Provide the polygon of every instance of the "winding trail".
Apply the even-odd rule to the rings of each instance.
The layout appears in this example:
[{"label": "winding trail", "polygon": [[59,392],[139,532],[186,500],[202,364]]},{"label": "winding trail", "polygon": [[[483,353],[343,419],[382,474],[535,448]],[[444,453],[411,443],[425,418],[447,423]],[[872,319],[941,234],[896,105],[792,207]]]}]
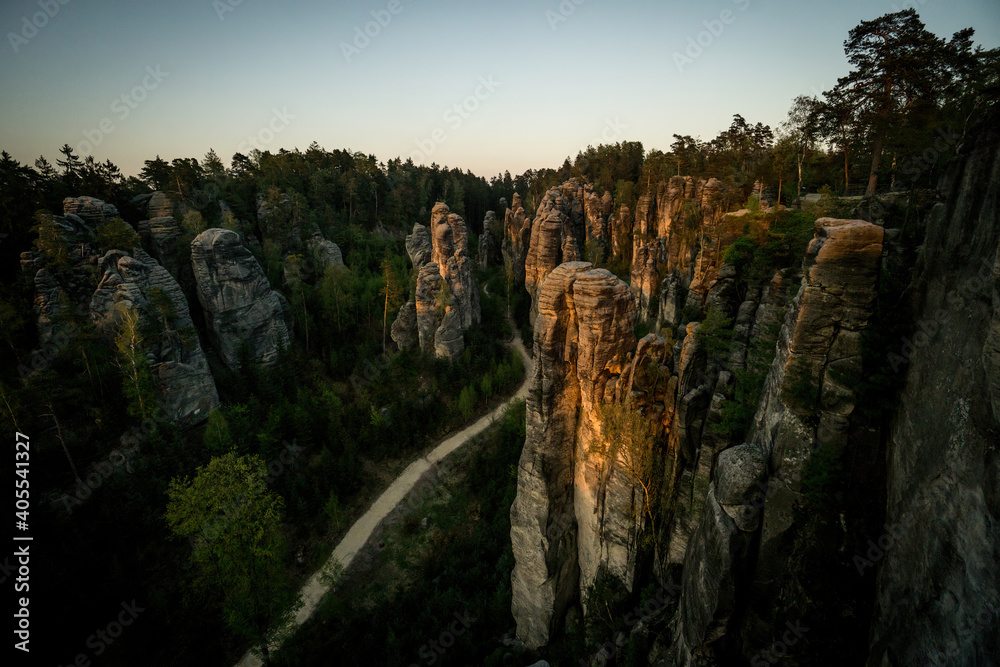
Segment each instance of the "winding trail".
[{"label": "winding trail", "polygon": [[[310,577],[300,590],[303,603],[295,616],[294,623],[296,628],[304,624],[314,613],[322,598],[330,589],[330,585],[323,582],[323,572],[329,567],[339,562],[346,571],[356,555],[366,544],[381,521],[400,504],[421,478],[432,466],[485,430],[515,401],[527,397],[530,380],[533,374],[533,360],[528,356],[516,325],[511,321],[514,338],[511,344],[521,356],[525,365],[524,380],[516,393],[496,408],[465,428],[447,438],[426,454],[413,461],[392,483],[373,504],[352,526],[334,550],[323,566]],[[248,651],[235,667],[261,667],[263,663],[260,658]],[[272,653],[278,650],[278,646],[272,645],[270,649]]]}]

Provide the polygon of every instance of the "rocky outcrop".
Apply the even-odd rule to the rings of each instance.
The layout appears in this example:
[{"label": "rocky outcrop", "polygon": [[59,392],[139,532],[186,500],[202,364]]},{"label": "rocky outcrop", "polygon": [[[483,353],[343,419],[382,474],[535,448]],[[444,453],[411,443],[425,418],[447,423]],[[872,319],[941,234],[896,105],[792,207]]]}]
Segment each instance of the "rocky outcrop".
[{"label": "rocky outcrop", "polygon": [[569,606],[580,600],[580,591],[592,583],[600,564],[614,568],[621,559],[615,552],[629,541],[629,533],[609,535],[603,516],[621,518],[624,506],[632,500],[631,487],[600,453],[600,405],[610,399],[622,370],[625,353],[634,347],[632,298],[627,286],[610,273],[584,262],[568,262],[552,268],[538,289],[534,345],[535,368],[528,399],[526,440],[519,465],[517,496],[511,510],[511,534],[515,557],[512,610],[520,639],[531,648],[546,644]]},{"label": "rocky outcrop", "polygon": [[207,418],[209,412],[219,405],[218,393],[190,316],[187,301],[175,279],[151,257],[137,247],[131,254],[120,250],[108,251],[101,260],[103,276],[91,300],[91,315],[99,331],[110,338],[115,335],[123,309],[135,310],[140,316],[139,325],[144,334],[143,345],[157,390],[157,402],[166,420],[183,425],[197,424]]},{"label": "rocky outcrop", "polygon": [[504,222],[504,237],[502,243],[502,249],[505,265],[509,264],[513,268],[515,284],[523,284],[525,279],[525,263],[530,243],[532,220],[527,217],[519,194],[514,193],[510,209],[507,210]]},{"label": "rocky outcrop", "polygon": [[157,261],[173,275],[177,277],[178,265],[178,242],[181,236],[181,228],[173,216],[162,216],[139,222],[139,234],[144,246]]},{"label": "rocky outcrop", "polygon": [[341,250],[336,243],[323,237],[322,233],[317,231],[308,238],[306,244],[307,253],[314,259],[316,272],[321,276],[327,267],[332,266],[345,267]]},{"label": "rocky outcrop", "polygon": [[280,295],[272,289],[256,259],[242,244],[237,232],[216,228],[200,233],[191,243],[191,260],[199,300],[204,311],[209,334],[223,361],[231,368],[238,368],[241,363],[241,347],[245,349],[251,363],[272,363],[289,344],[290,338],[284,302]]},{"label": "rocky outcrop", "polygon": [[701,518],[686,553],[675,634],[667,663],[671,665],[711,664],[712,652],[706,648],[725,636],[730,618],[737,609],[737,583],[746,578],[750,567],[749,557],[755,533],[760,525],[760,487],[766,477],[767,462],[762,451],[753,445],[745,444],[725,450],[719,455]]},{"label": "rocky outcrop", "polygon": [[910,664],[994,665],[1000,653],[1000,569],[1000,450],[1000,224],[1000,114],[994,113],[963,146],[942,187],[949,199],[932,210],[910,290],[915,321],[912,334],[899,342],[886,361],[887,371],[907,372],[888,443],[886,525],[893,530],[891,545],[879,563],[869,663],[897,667]]},{"label": "rocky outcrop", "polygon": [[106,222],[119,216],[118,209],[113,205],[96,198],[85,196],[79,197],[68,197],[63,200],[63,211],[66,216],[74,215],[94,229],[100,223]]},{"label": "rocky outcrop", "polygon": [[632,244],[632,215],[629,207],[623,204],[609,218],[608,225],[612,245],[611,249],[613,258],[631,260],[629,254]]},{"label": "rocky outcrop", "polygon": [[525,286],[532,299],[531,322],[537,316],[538,292],[547,275],[556,267],[563,263],[580,260],[586,239],[586,229],[582,202],[577,196],[578,186],[575,181],[568,181],[561,186],[550,188],[543,197],[530,228],[531,236],[525,260]]},{"label": "rocky outcrop", "polygon": [[657,319],[658,293],[660,284],[658,259],[660,252],[659,241],[656,236],[656,212],[654,198],[648,195],[639,198],[633,232],[632,251],[631,287],[636,303],[637,318],[641,322],[652,324]]},{"label": "rocky outcrop", "polygon": [[[676,637],[687,639],[677,649],[685,651],[676,664],[694,664],[691,657],[712,651],[711,644],[723,634],[733,609],[732,597],[752,589],[747,625],[750,636],[768,636],[779,600],[801,599],[801,593],[789,579],[791,545],[803,528],[794,521],[794,509],[802,499],[804,470],[819,450],[842,450],[846,443],[847,422],[854,409],[855,392],[845,379],[861,375],[861,336],[873,311],[884,230],[863,220],[817,219],[815,236],[806,254],[802,287],[789,306],[776,351],[748,440],[765,458],[769,474],[766,483],[758,488],[757,506],[761,506],[759,543],[751,554],[746,551],[746,538],[736,534],[729,523],[721,520],[709,493],[697,531],[687,546]],[[734,581],[724,603],[720,605],[715,581]],[[708,579],[703,576],[706,562],[719,564]],[[752,561],[756,565],[751,574],[741,575]]]},{"label": "rocky outcrop", "polygon": [[481,269],[486,270],[490,265],[494,265],[497,261],[497,254],[499,249],[495,238],[492,229],[497,223],[496,214],[492,211],[487,211],[483,223],[483,232],[479,238],[478,251],[477,258]]},{"label": "rocky outcrop", "polygon": [[415,224],[412,234],[406,237],[406,248],[417,272],[416,285],[413,299],[403,305],[391,329],[392,338],[401,349],[411,347],[416,340],[423,352],[436,354],[439,358],[454,359],[464,348],[464,332],[481,320],[478,289],[473,272],[473,265],[467,251],[467,232],[464,220],[456,214],[451,213],[445,204],[439,203],[432,209],[430,228]]},{"label": "rocky outcrop", "polygon": [[164,217],[173,217],[175,214],[175,202],[166,193],[159,191],[155,191],[150,196],[147,202],[147,214],[150,219]]}]

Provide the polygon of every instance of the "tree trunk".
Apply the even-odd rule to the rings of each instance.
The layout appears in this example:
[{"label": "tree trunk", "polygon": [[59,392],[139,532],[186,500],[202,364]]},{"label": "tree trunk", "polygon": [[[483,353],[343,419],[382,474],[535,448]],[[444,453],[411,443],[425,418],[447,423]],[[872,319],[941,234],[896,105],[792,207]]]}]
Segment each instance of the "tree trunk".
[{"label": "tree trunk", "polygon": [[798,176],[797,193],[796,197],[797,199],[801,197],[802,179],[802,170],[803,156],[801,151],[798,156],[797,165]]},{"label": "tree trunk", "polygon": [[865,194],[865,198],[871,198],[875,194],[878,178],[878,171],[880,164],[883,145],[883,138],[880,134],[875,137],[873,145],[873,150],[871,168],[868,182]]},{"label": "tree trunk", "polygon": [[848,150],[849,149],[845,148],[844,157],[844,166],[845,186],[844,190],[845,196],[848,192],[849,186],[848,163]]}]

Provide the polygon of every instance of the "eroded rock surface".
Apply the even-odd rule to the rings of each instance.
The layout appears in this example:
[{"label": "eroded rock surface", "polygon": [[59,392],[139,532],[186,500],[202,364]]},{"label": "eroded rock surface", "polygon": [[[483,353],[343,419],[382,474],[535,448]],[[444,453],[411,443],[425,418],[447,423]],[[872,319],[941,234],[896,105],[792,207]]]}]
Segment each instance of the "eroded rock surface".
[{"label": "eroded rock surface", "polygon": [[446,359],[454,359],[464,348],[464,333],[481,318],[478,289],[473,272],[473,261],[468,254],[467,228],[462,217],[452,213],[444,203],[438,203],[433,207],[429,228],[415,223],[412,233],[406,237],[406,249],[417,272],[414,296],[402,306],[391,330],[392,338],[402,350],[417,343],[424,352]]},{"label": "eroded rock surface", "polygon": [[242,244],[237,232],[214,227],[199,234],[191,243],[191,260],[199,300],[204,311],[209,334],[223,361],[231,368],[239,368],[241,361],[241,348],[245,347],[250,363],[273,363],[289,344],[290,338],[283,298],[272,289],[258,262]]},{"label": "eroded rock surface", "polygon": [[102,278],[91,300],[91,313],[99,331],[109,337],[114,336],[120,323],[122,309],[134,310],[140,315],[140,329],[146,333],[143,337],[143,345],[157,389],[157,402],[167,420],[184,425],[196,424],[207,418],[209,412],[220,404],[218,394],[189,312],[187,301],[177,282],[166,269],[137,247],[131,254],[117,250],[108,251],[101,260]]}]

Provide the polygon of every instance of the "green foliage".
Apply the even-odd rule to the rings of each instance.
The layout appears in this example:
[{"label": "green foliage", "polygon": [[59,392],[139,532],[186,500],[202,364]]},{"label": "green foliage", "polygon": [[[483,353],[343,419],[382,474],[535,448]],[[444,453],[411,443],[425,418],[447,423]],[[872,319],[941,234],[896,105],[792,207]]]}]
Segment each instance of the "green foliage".
[{"label": "green foliage", "polygon": [[731,318],[727,317],[721,309],[714,305],[709,308],[704,319],[697,328],[696,335],[701,344],[711,358],[718,362],[726,360],[731,346],[733,331]]},{"label": "green foliage", "polygon": [[182,229],[192,236],[196,236],[205,230],[206,226],[202,214],[197,210],[191,210],[185,213],[181,221],[181,225]]},{"label": "green foliage", "polygon": [[229,426],[223,411],[219,409],[215,409],[210,412],[208,416],[207,423],[203,439],[203,443],[207,451],[215,455],[219,455],[230,451],[234,445]]},{"label": "green foliage", "polygon": [[286,547],[281,528],[282,499],[267,489],[267,467],[261,458],[230,453],[212,459],[206,466],[199,467],[193,479],[183,478],[173,480],[168,490],[169,500],[165,516],[170,529],[177,537],[189,539],[192,547],[190,558],[196,569],[198,585],[209,588],[222,597],[225,620],[232,630],[253,642],[267,655],[267,645],[276,630],[291,620],[298,605],[298,594],[288,585],[283,557]]},{"label": "green foliage", "polygon": [[120,218],[116,217],[97,225],[96,234],[96,243],[101,250],[119,249],[130,252],[138,241],[138,235],[131,226]]}]

